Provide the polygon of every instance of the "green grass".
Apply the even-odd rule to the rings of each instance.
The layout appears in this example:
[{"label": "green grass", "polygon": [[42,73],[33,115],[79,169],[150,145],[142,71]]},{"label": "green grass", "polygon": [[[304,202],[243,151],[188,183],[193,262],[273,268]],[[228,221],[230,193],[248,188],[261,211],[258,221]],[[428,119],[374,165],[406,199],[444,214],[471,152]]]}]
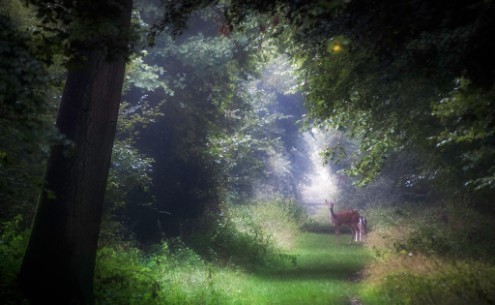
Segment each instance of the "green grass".
[{"label": "green grass", "polygon": [[372,256],[363,247],[356,245],[348,245],[343,242],[348,236],[343,236],[340,245],[336,244],[334,235],[311,233],[302,233],[297,239],[295,249],[290,253],[297,256],[297,263],[292,266],[266,269],[251,273],[222,271],[215,273],[214,285],[216,290],[221,291],[231,304],[297,304],[310,304],[314,305],[323,304],[349,304],[349,299],[356,296],[360,284],[356,282],[356,276]]},{"label": "green grass", "polygon": [[[213,250],[212,260],[206,259],[184,243],[170,241],[154,248],[151,252],[145,253],[131,245],[104,247],[99,251],[96,278],[96,288],[97,304],[146,305],[271,305],[282,304],[307,305],[350,304],[349,300],[359,295],[362,284],[357,281],[359,273],[372,258],[371,251],[360,245],[349,244],[351,234],[342,234],[338,245],[335,235],[329,231],[327,222],[324,231],[300,232],[283,210],[276,206],[259,205],[257,209],[244,211],[247,207],[232,209],[221,220],[219,229],[207,238],[203,234],[202,250]],[[254,255],[256,263],[241,264]]]},{"label": "green grass", "polygon": [[[472,248],[469,253],[483,253],[487,243],[470,239],[468,244],[461,233],[477,231],[485,228],[477,216],[474,225],[471,219],[449,215],[449,224],[440,228],[453,230],[444,234],[434,228],[425,229],[433,213],[425,213],[429,218],[422,217],[416,212],[413,219],[407,211],[399,210],[368,212],[369,218],[374,225],[366,238],[366,247],[349,243],[350,234],[342,234],[339,245],[326,220],[312,222],[306,230],[313,229],[317,231],[294,232],[292,226],[284,225],[285,219],[279,210],[272,211],[273,207],[262,206],[258,214],[236,208],[214,233],[222,234],[217,238],[204,238],[203,245],[217,245],[223,256],[212,255],[210,261],[180,241],[163,243],[147,253],[125,243],[100,249],[98,258],[96,284],[97,305],[117,304],[122,305],[231,305],[271,305],[282,304],[341,305],[358,304],[356,297],[367,305],[401,304],[406,305],[449,304],[494,304],[495,296],[493,289],[495,281],[495,272],[492,261],[481,257],[477,260],[462,252],[455,258],[441,242],[445,238],[452,249]],[[255,263],[238,264],[244,260],[235,259],[235,254],[248,259],[252,254],[256,255]],[[366,267],[366,278],[359,282],[359,274]]]}]

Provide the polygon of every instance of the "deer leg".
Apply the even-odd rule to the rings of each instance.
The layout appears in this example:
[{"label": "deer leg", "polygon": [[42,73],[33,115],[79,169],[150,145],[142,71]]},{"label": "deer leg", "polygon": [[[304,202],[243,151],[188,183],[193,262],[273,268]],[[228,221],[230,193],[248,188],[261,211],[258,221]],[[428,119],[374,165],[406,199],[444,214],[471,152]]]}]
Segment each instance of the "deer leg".
[{"label": "deer leg", "polygon": [[351,239],[349,243],[350,244],[353,242],[356,237],[355,233],[356,234],[355,228],[353,226],[349,226],[350,230],[351,228],[352,235]]},{"label": "deer leg", "polygon": [[360,221],[358,225],[359,231],[359,241],[362,242],[363,238],[364,226],[361,220]]},{"label": "deer leg", "polygon": [[353,233],[353,241],[357,242],[361,240],[361,232],[358,225],[353,225],[352,224],[351,229]]}]

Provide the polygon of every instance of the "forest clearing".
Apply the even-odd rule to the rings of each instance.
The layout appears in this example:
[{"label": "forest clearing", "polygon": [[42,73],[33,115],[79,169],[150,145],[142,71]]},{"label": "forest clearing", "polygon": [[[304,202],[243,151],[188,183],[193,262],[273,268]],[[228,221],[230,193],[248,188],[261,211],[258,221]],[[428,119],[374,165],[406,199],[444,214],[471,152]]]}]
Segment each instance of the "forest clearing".
[{"label": "forest clearing", "polygon": [[62,0],[0,0],[0,305],[102,305],[257,304],[418,305],[495,304],[495,39],[495,3],[490,0],[381,0],[110,0],[88,1]]}]

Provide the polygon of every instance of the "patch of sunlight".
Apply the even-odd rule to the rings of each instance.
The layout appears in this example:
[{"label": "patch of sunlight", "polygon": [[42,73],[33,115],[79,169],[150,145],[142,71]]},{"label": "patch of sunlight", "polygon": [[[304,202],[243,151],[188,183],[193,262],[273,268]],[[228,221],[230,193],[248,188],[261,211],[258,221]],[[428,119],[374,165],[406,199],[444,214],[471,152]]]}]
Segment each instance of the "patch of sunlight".
[{"label": "patch of sunlight", "polygon": [[320,131],[316,129],[304,133],[303,138],[310,160],[311,168],[305,176],[305,181],[301,182],[300,186],[303,202],[308,203],[324,203],[325,199],[332,199],[338,197],[338,190],[335,178],[331,171],[329,166],[324,164],[323,160],[320,153],[325,146],[330,142],[331,134]]},{"label": "patch of sunlight", "polygon": [[297,264],[291,267],[269,268],[255,272],[244,272],[224,269],[214,274],[213,282],[216,290],[229,295],[230,304],[248,305],[253,304],[261,305],[296,304],[300,305],[337,304],[348,304],[350,299],[356,296],[361,285],[352,279],[364,266],[371,256],[365,248],[355,245],[337,244],[334,236],[327,234],[303,233],[298,237],[296,249],[291,253],[297,255]]}]

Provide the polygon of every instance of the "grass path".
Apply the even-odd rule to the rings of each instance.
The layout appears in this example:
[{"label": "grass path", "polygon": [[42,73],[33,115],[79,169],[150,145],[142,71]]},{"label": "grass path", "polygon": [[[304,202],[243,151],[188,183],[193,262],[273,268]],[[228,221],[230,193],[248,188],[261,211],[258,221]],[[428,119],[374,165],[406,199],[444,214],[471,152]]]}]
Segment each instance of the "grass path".
[{"label": "grass path", "polygon": [[265,271],[253,274],[248,274],[240,272],[233,277],[232,274],[221,276],[216,280],[222,282],[220,285],[224,291],[231,299],[231,304],[250,304],[263,305],[286,304],[301,305],[306,304],[317,305],[321,304],[330,305],[349,304],[349,300],[356,295],[360,284],[355,281],[357,274],[371,258],[371,254],[359,245],[350,245],[346,243],[350,236],[341,236],[341,245],[336,244],[334,235],[313,233],[303,233],[298,237],[297,245],[292,254],[297,255],[297,262],[295,266]]}]

